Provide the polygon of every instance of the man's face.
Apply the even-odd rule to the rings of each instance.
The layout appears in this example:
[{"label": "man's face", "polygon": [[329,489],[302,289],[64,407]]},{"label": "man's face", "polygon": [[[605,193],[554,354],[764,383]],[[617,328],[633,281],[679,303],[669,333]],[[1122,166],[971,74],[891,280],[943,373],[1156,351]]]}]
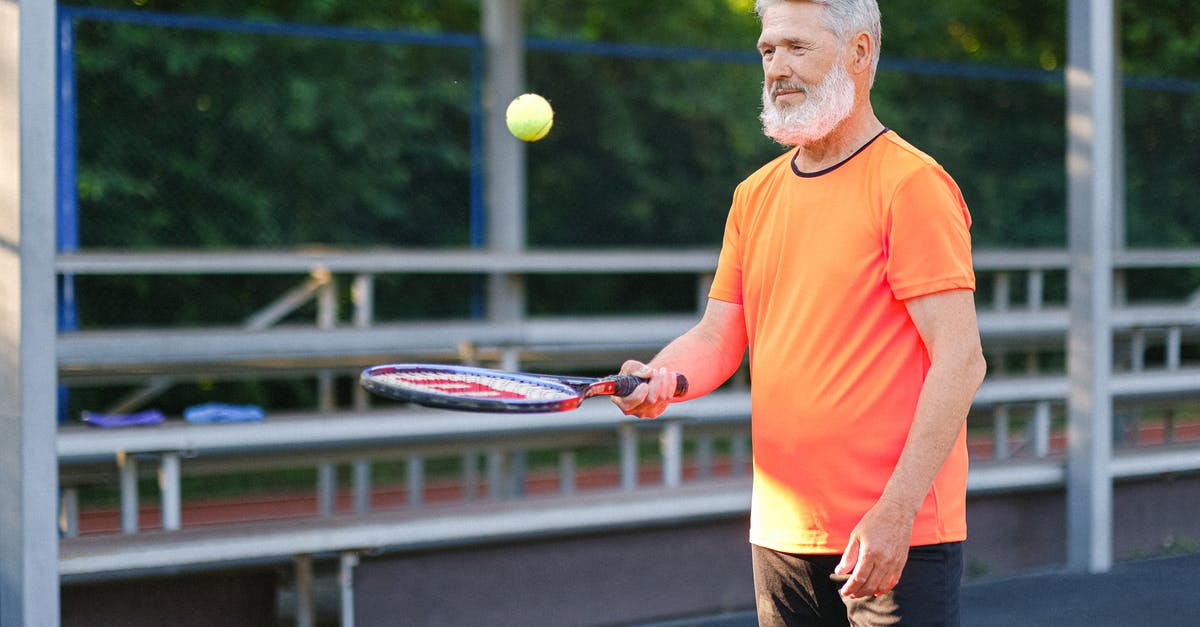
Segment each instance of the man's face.
[{"label": "man's face", "polygon": [[822,22],[824,7],[806,2],[785,2],[768,9],[763,16],[763,28],[758,43],[764,69],[763,111],[760,117],[766,135],[784,145],[793,146],[810,144],[827,136],[854,109],[855,85],[845,66],[847,48],[833,33],[825,29]]}]

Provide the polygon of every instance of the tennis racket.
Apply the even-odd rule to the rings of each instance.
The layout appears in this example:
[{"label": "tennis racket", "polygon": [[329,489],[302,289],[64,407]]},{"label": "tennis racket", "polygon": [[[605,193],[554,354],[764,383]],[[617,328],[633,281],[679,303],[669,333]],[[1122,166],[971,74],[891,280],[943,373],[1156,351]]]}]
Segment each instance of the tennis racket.
[{"label": "tennis racket", "polygon": [[[617,375],[601,378],[571,377],[513,372],[462,366],[423,364],[387,364],[368,368],[360,375],[360,385],[371,393],[384,397],[431,407],[464,411],[511,413],[559,412],[576,409],[585,398],[605,395],[626,396],[646,380],[632,375]],[[675,396],[682,396],[687,390],[687,379],[678,373]]]}]

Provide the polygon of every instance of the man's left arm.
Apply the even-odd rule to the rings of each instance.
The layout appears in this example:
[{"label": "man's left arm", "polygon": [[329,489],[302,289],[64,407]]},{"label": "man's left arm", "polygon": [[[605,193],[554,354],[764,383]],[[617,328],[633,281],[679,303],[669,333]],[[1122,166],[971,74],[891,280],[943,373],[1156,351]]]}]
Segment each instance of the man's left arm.
[{"label": "man's left arm", "polygon": [[836,572],[852,575],[840,591],[851,598],[884,594],[894,587],[906,562],[914,520],[934,480],[959,436],[975,394],[983,380],[986,367],[980,343],[973,293],[968,290],[952,290],[906,300],[909,313],[927,348],[931,361],[919,398],[913,423],[898,463],[880,499],[855,528]]}]

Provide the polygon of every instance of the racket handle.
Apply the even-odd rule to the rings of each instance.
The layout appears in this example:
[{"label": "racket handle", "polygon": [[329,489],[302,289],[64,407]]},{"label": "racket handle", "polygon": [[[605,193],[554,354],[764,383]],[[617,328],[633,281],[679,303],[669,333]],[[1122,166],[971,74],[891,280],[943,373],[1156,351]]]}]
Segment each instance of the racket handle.
[{"label": "racket handle", "polygon": [[[637,386],[648,381],[647,379],[631,375],[617,375],[611,378],[615,385],[614,395],[622,397],[627,396],[633,392]],[[674,394],[675,398],[684,395],[688,390],[688,382],[685,376],[680,373],[675,373],[676,379],[676,388]]]}]

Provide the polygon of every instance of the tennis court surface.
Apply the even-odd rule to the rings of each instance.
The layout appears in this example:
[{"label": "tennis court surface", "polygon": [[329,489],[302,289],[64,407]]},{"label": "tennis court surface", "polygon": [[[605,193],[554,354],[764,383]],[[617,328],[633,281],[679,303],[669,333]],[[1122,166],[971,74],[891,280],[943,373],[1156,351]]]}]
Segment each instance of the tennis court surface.
[{"label": "tennis court surface", "polygon": [[[1116,563],[1109,573],[1093,575],[1049,572],[967,584],[963,589],[962,627],[1015,627],[1022,626],[1085,627],[1194,627],[1200,623],[1200,553],[1182,556]],[[655,624],[655,627],[750,627],[757,624],[752,612],[740,613]]]}]

